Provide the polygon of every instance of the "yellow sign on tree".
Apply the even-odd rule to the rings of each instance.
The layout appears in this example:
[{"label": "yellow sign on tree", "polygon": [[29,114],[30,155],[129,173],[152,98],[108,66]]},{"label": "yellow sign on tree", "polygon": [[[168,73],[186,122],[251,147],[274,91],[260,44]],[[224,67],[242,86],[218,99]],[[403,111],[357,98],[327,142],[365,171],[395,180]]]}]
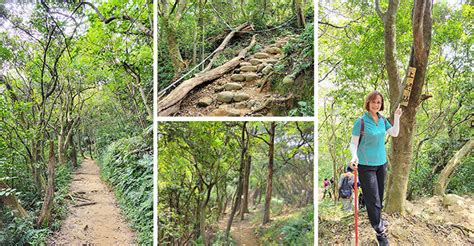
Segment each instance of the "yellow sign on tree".
[{"label": "yellow sign on tree", "polygon": [[406,107],[408,104],[414,79],[416,71],[416,68],[414,67],[409,67],[407,75],[406,85],[404,90],[403,93],[402,99],[400,105],[402,105]]}]

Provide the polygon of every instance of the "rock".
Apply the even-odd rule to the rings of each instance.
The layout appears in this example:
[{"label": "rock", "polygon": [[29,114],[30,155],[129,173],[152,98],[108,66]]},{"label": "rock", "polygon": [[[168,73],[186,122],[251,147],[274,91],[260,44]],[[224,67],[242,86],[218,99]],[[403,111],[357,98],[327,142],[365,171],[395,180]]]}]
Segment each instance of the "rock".
[{"label": "rock", "polygon": [[213,90],[216,92],[220,92],[224,90],[225,89],[224,86],[221,86],[217,87]]},{"label": "rock", "polygon": [[444,196],[442,201],[443,205],[447,207],[449,206],[456,205],[463,206],[464,204],[464,199],[461,197],[457,195],[453,194],[448,194]]},{"label": "rock", "polygon": [[258,64],[257,67],[257,72],[261,72],[266,66],[268,64],[263,63],[262,64]]},{"label": "rock", "polygon": [[206,107],[210,105],[211,103],[212,105],[213,99],[210,97],[204,97],[200,99],[197,104],[198,107]]},{"label": "rock", "polygon": [[270,47],[266,49],[266,52],[270,54],[278,54],[282,53],[281,49],[277,47]]},{"label": "rock", "polygon": [[254,65],[249,62],[241,62],[240,65],[240,67],[249,66],[251,66]]},{"label": "rock", "polygon": [[239,74],[240,73],[240,69],[238,68],[237,68],[233,70],[234,75],[235,74]]},{"label": "rock", "polygon": [[240,116],[240,111],[236,109],[228,109],[227,111],[229,116]]},{"label": "rock", "polygon": [[286,41],[280,41],[276,43],[275,46],[279,48],[281,48],[288,42]]},{"label": "rock", "polygon": [[269,54],[260,52],[259,52],[255,54],[254,53],[254,57],[258,59],[265,59],[270,57]]},{"label": "rock", "polygon": [[221,92],[217,94],[217,100],[222,102],[229,103],[231,102],[234,95],[234,93],[226,91],[222,92]]},{"label": "rock", "polygon": [[235,104],[235,108],[240,109],[248,108],[247,107],[247,103],[245,102],[239,102]]},{"label": "rock", "polygon": [[277,59],[269,58],[271,59],[267,59],[266,62],[271,64],[275,64],[279,61]]},{"label": "rock", "polygon": [[264,75],[268,75],[273,69],[274,68],[270,65],[266,66],[262,71],[262,72]]},{"label": "rock", "polygon": [[237,102],[239,102],[244,101],[249,99],[251,97],[247,94],[243,93],[237,93],[233,96],[233,100]]},{"label": "rock", "polygon": [[263,62],[262,60],[253,58],[251,60],[250,58],[250,63],[255,66],[256,65],[257,65]]},{"label": "rock", "polygon": [[412,215],[415,216],[420,216],[422,213],[422,208],[416,206],[411,203],[411,202],[407,200],[405,201],[406,203],[406,209],[407,213]]},{"label": "rock", "polygon": [[294,79],[295,79],[293,75],[287,75],[289,76],[285,76],[282,82],[284,83],[282,84],[289,85],[290,85],[294,83]]},{"label": "rock", "polygon": [[231,76],[231,80],[234,81],[245,81],[245,76],[241,74],[234,74]]},{"label": "rock", "polygon": [[243,74],[245,78],[245,81],[252,81],[258,78],[258,75],[255,73],[245,73],[247,74]]},{"label": "rock", "polygon": [[242,85],[241,85],[237,83],[229,83],[225,85],[224,86],[225,90],[228,91],[234,90],[238,90],[242,89]]},{"label": "rock", "polygon": [[240,112],[239,110],[225,107],[221,107],[217,109],[210,113],[211,116],[240,116]]},{"label": "rock", "polygon": [[251,99],[252,100],[248,100],[247,103],[246,101],[247,107],[251,108],[250,107],[254,106],[257,102],[258,101]]},{"label": "rock", "polygon": [[255,66],[243,66],[245,67],[241,67],[241,71],[246,72],[255,72],[257,71],[257,67]]}]

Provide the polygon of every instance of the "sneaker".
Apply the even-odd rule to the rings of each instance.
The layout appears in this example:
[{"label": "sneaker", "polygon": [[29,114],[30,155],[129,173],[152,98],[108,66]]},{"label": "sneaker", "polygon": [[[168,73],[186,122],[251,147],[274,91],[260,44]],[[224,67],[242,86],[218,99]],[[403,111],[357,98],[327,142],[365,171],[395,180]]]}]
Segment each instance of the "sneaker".
[{"label": "sneaker", "polygon": [[383,228],[384,226],[385,228],[389,226],[390,224],[387,220],[383,219],[381,219],[382,221]]},{"label": "sneaker", "polygon": [[376,234],[377,239],[379,246],[389,246],[388,235],[384,230],[383,232],[379,233]]}]

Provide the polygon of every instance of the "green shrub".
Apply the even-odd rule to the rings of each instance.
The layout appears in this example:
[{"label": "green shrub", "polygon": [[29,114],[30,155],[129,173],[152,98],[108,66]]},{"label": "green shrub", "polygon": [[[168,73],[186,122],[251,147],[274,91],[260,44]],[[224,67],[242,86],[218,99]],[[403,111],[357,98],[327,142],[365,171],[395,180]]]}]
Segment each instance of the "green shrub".
[{"label": "green shrub", "polygon": [[150,142],[150,134],[143,134],[146,136],[140,136],[129,138],[123,138],[109,145],[101,157],[101,174],[104,179],[112,185],[114,189],[120,204],[126,216],[132,224],[132,228],[138,233],[138,244],[152,244],[153,240],[153,159],[152,150]]}]

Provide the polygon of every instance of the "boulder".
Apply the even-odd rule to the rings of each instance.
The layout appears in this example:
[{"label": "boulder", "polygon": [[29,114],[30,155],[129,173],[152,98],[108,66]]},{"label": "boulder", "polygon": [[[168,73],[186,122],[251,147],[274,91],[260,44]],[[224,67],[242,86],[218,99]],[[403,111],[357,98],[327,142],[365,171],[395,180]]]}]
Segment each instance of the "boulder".
[{"label": "boulder", "polygon": [[243,101],[247,100],[251,97],[248,94],[244,93],[237,93],[233,96],[233,100],[237,102],[240,102]]},{"label": "boulder", "polygon": [[449,206],[456,205],[463,206],[464,204],[464,198],[461,197],[457,195],[453,194],[448,194],[444,196],[442,201],[443,205],[447,207]]},{"label": "boulder", "polygon": [[226,83],[228,84],[224,85],[224,89],[227,91],[235,90],[239,90],[242,89],[242,85],[241,85],[237,83]]},{"label": "boulder", "polygon": [[254,65],[249,62],[241,62],[240,65],[240,67],[249,66],[251,66]]},{"label": "boulder", "polygon": [[259,52],[255,54],[254,53],[254,58],[261,59],[265,59],[270,57],[270,55],[266,53]]},{"label": "boulder", "polygon": [[242,109],[247,108],[247,103],[245,102],[239,102],[235,104],[235,108],[238,109]]},{"label": "boulder", "polygon": [[243,66],[245,67],[241,67],[241,71],[244,72],[255,72],[257,71],[257,67],[255,66]]},{"label": "boulder", "polygon": [[230,108],[226,107],[220,107],[210,113],[211,116],[240,116],[240,111],[237,109]]},{"label": "boulder", "polygon": [[275,64],[279,61],[277,59],[269,58],[271,59],[267,59],[266,62],[271,64]]},{"label": "boulder", "polygon": [[211,103],[212,105],[213,99],[210,97],[204,97],[200,99],[199,100],[197,104],[198,107],[206,107],[210,105]]},{"label": "boulder", "polygon": [[241,81],[245,81],[245,79],[244,75],[240,74],[234,74],[231,76],[231,80],[233,81],[237,81],[239,82]]},{"label": "boulder", "polygon": [[234,93],[227,91],[223,91],[225,92],[221,92],[217,94],[217,100],[222,102],[229,103],[231,102],[234,95]]},{"label": "boulder", "polygon": [[266,49],[266,52],[270,54],[278,54],[282,53],[282,50],[280,48],[276,47],[270,47]]},{"label": "boulder", "polygon": [[247,74],[243,74],[245,78],[245,81],[252,81],[258,78],[258,75],[255,73],[245,73]]},{"label": "boulder", "polygon": [[250,59],[250,61],[251,65],[255,65],[254,66],[259,64],[263,62],[262,60],[254,58]]}]

